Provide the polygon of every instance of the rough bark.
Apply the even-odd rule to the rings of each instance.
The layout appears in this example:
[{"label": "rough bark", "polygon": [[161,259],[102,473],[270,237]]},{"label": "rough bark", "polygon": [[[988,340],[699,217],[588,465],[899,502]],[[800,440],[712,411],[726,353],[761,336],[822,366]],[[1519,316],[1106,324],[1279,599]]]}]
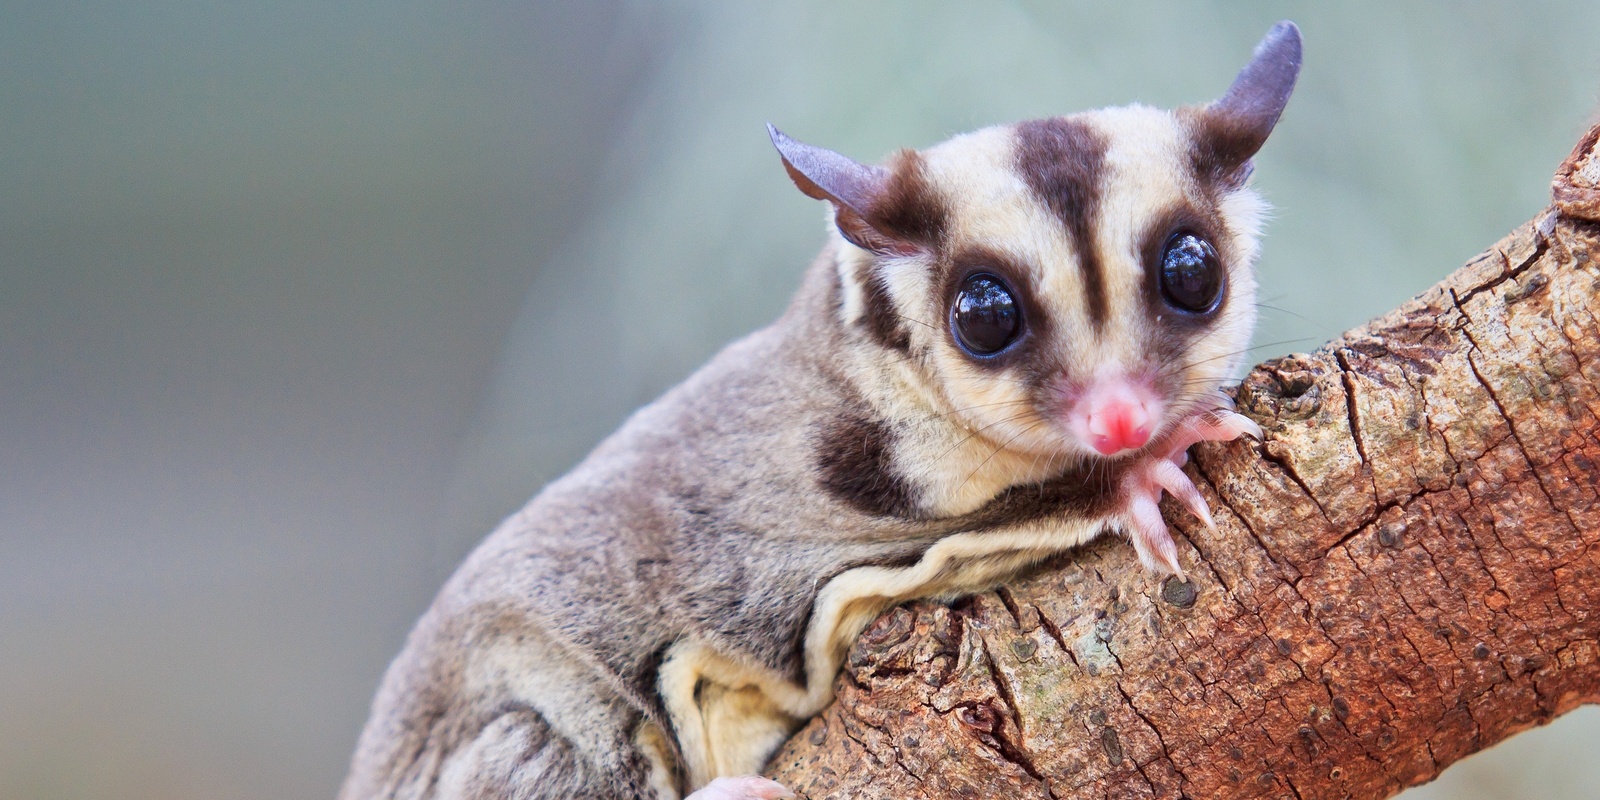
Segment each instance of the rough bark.
[{"label": "rough bark", "polygon": [[1386,797],[1431,779],[1452,762],[1600,696],[1600,239],[1600,133],[1591,130],[1556,176],[1555,204],[1426,293],[1309,355],[1292,355],[1258,366],[1239,387],[1239,408],[1262,424],[1266,440],[1197,446],[1189,470],[1215,510],[1216,531],[1168,506],[1192,583],[1160,582],[1139,567],[1126,543],[1102,540],[1008,586],[949,607],[919,602],[886,613],[859,640],[838,683],[839,700],[792,739],[770,765],[770,774],[808,798]]}]

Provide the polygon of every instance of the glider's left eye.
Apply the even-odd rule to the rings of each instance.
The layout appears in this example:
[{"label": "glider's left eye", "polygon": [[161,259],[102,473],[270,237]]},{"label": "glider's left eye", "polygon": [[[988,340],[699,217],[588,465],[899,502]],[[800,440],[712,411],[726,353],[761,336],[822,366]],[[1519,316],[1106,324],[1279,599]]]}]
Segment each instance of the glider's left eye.
[{"label": "glider's left eye", "polygon": [[1169,239],[1163,253],[1159,281],[1161,294],[1166,303],[1176,309],[1193,314],[1205,314],[1215,310],[1222,295],[1224,277],[1216,251],[1208,241],[1192,233],[1180,232]]},{"label": "glider's left eye", "polygon": [[950,310],[951,327],[959,344],[968,353],[981,357],[993,355],[1003,350],[1017,338],[1022,326],[1021,312],[1013,292],[1000,278],[988,273],[977,273],[965,279],[955,297]]}]

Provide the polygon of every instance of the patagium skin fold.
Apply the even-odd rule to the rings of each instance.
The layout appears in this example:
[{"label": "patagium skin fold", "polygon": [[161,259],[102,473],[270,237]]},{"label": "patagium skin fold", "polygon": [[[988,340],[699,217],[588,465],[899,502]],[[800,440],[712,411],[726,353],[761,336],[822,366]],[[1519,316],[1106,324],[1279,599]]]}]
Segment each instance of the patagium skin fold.
[{"label": "patagium skin fold", "polygon": [[769,130],[788,175],[803,193],[826,202],[834,228],[789,308],[775,323],[730,345],[696,373],[633,416],[570,473],[548,486],[481,543],[443,588],[383,678],[341,798],[767,798],[788,796],[782,786],[753,776],[790,733],[825,706],[844,653],[865,625],[888,606],[916,597],[950,598],[989,587],[1033,563],[1113,529],[1126,535],[1151,571],[1182,575],[1181,558],[1155,505],[1165,491],[1207,522],[1206,504],[1180,468],[1191,443],[1260,433],[1217,392],[1238,366],[1254,325],[1254,264],[1265,205],[1248,186],[1252,158],[1277,122],[1300,69],[1300,33],[1287,21],[1274,27],[1220,101],[1171,111],[1135,105],[983,129],[870,166]]}]

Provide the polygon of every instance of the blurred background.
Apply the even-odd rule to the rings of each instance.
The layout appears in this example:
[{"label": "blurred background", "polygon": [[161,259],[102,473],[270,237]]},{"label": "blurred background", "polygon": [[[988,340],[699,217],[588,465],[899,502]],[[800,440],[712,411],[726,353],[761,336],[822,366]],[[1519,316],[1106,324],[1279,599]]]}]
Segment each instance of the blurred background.
[{"label": "blurred background", "polygon": [[[477,539],[622,420],[729,340],[775,317],[823,238],[823,209],[786,180],[761,123],[864,160],[984,125],[1132,101],[1174,106],[1219,96],[1273,20],[1295,18],[1307,38],[1300,89],[1258,162],[1257,184],[1279,209],[1264,247],[1260,358],[1311,347],[1420,291],[1546,205],[1551,172],[1590,121],[1600,92],[1600,5],[1590,2],[1416,4],[1250,2],[1105,4],[1084,2],[862,3],[399,2],[378,7],[271,0],[237,4],[152,0],[140,3],[5,3],[0,35],[0,761],[0,798],[328,798],[335,792],[380,674],[441,582]],[[1600,798],[1600,713],[1590,707],[1463,763],[1407,798]]]}]

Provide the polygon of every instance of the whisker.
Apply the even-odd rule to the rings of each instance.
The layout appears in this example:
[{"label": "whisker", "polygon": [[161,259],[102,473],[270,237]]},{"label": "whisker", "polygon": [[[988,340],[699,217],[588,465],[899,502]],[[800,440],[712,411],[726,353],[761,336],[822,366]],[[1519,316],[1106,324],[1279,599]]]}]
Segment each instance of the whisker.
[{"label": "whisker", "polygon": [[1031,405],[1031,400],[1025,399],[1020,399],[1001,401],[971,405],[963,408],[952,409],[948,411],[923,415],[918,417],[918,421],[924,422],[951,417],[961,413],[978,409],[1020,405]]},{"label": "whisker", "polygon": [[934,459],[934,463],[938,463],[981,432],[997,425],[1008,424],[1026,418],[1029,414],[1019,414],[992,422],[973,430],[960,440]]},{"label": "whisker", "polygon": [[1171,369],[1186,370],[1196,366],[1245,354],[1255,350],[1314,340],[1314,337],[1300,337],[1296,338],[1258,344],[1196,361],[1180,362],[1172,365]]},{"label": "whisker", "polygon": [[933,325],[925,322],[903,314],[895,313],[893,314],[900,319],[924,326],[930,330],[939,330]]},{"label": "whisker", "polygon": [[1332,327],[1323,322],[1315,320],[1293,311],[1277,306],[1259,302],[1255,304],[1257,308],[1266,309],[1294,317],[1323,329]]},{"label": "whisker", "polygon": [[[1028,474],[1031,475],[1035,474],[1034,470],[1038,463],[1041,453],[1036,452],[1034,457],[1030,462],[1028,470]],[[1051,459],[1053,460],[1055,454],[1051,454]],[[1050,462],[1047,461],[1046,466],[1048,467]]]},{"label": "whisker", "polygon": [[962,488],[997,454],[1008,447],[1011,443],[1021,436],[1031,432],[1044,423],[1036,422],[1011,436],[1002,444],[994,448],[989,455],[975,468],[969,474],[957,488],[957,492]]}]

